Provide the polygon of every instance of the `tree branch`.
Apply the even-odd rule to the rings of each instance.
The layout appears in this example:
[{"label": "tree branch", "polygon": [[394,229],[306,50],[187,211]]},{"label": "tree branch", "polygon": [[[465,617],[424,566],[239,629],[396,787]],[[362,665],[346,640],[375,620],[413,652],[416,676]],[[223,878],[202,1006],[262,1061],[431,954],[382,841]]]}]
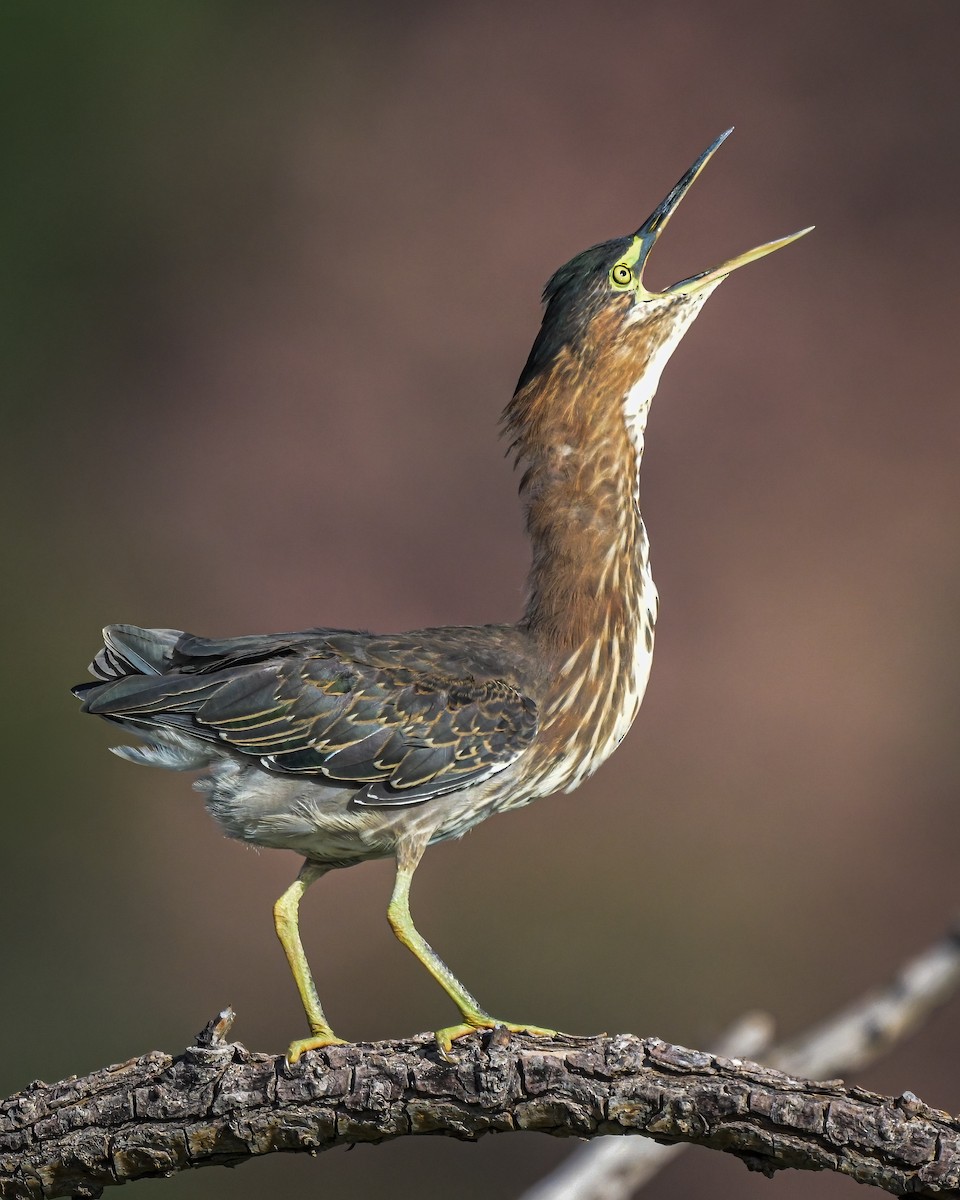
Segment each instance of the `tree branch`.
[{"label": "tree branch", "polygon": [[[772,1047],[773,1021],[761,1014],[748,1015],[724,1035],[716,1051],[727,1056],[756,1059],[789,1074],[815,1078],[847,1074],[872,1064],[916,1030],[934,1010],[953,996],[960,985],[960,919],[956,919],[940,939],[901,966],[895,977],[786,1043]],[[685,1148],[683,1143],[664,1145],[649,1141],[604,1139],[585,1144],[526,1192],[521,1200],[628,1200]]]},{"label": "tree branch", "polygon": [[234,1014],[227,1012],[209,1026],[196,1045],[175,1059],[159,1052],[52,1086],[37,1082],[0,1105],[0,1197],[7,1199],[99,1195],[107,1185],[218,1163],[235,1164],[249,1157],[279,1151],[319,1152],[343,1144],[380,1141],[413,1134],[442,1134],[472,1141],[487,1132],[530,1130],[562,1136],[638,1133],[667,1142],[693,1142],[737,1155],[751,1168],[769,1174],[788,1167],[836,1171],[893,1193],[935,1197],[955,1194],[960,1187],[960,1122],[907,1094],[894,1100],[833,1081],[813,1084],[754,1064],[626,1035],[585,1039],[519,1037],[500,1030],[457,1041],[453,1064],[441,1058],[430,1035],[403,1042],[335,1046],[308,1054],[296,1065],[223,1042]]},{"label": "tree branch", "polygon": [[[628,1200],[688,1147],[689,1143],[663,1144],[648,1138],[600,1138],[580,1143],[568,1157],[524,1192],[519,1200]],[[722,1035],[712,1050],[721,1056],[762,1062],[773,1041],[774,1022],[768,1014],[757,1012],[746,1015]]]}]

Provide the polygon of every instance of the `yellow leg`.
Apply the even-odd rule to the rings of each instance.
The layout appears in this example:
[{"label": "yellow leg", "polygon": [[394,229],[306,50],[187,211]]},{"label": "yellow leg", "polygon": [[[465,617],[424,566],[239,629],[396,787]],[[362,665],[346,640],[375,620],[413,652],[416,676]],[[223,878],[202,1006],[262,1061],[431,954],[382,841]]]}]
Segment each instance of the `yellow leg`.
[{"label": "yellow leg", "polygon": [[274,921],[277,934],[286,956],[304,1008],[312,1037],[292,1042],[285,1057],[294,1064],[305,1051],[333,1044],[342,1044],[342,1040],[335,1036],[324,1014],[302,944],[299,932],[299,903],[308,886],[327,872],[328,868],[305,862],[295,881],[274,904]]},{"label": "yellow leg", "polygon": [[503,1027],[512,1032],[554,1037],[556,1031],[535,1026],[517,1025],[495,1019],[483,1010],[473,996],[453,974],[415,927],[409,908],[409,891],[413,874],[425,849],[425,845],[405,846],[401,844],[397,854],[397,871],[395,884],[388,909],[388,920],[398,940],[414,954],[453,1001],[463,1017],[462,1023],[439,1030],[435,1035],[443,1057],[451,1058],[452,1041],[479,1029]]}]

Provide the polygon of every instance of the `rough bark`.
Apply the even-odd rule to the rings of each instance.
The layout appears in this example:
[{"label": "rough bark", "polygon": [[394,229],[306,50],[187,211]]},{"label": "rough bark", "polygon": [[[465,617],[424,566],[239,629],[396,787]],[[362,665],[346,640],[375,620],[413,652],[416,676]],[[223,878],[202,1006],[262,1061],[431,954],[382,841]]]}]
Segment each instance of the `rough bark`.
[{"label": "rough bark", "polygon": [[960,1122],[908,1094],[892,1099],[834,1081],[815,1083],[749,1063],[627,1035],[587,1039],[520,1037],[499,1030],[456,1042],[454,1063],[445,1061],[427,1034],[412,1041],[337,1046],[307,1055],[296,1065],[222,1041],[233,1015],[226,1012],[179,1058],[158,1052],[58,1084],[35,1083],[0,1105],[0,1198],[98,1196],[107,1185],[218,1163],[234,1165],[250,1157],[280,1151],[318,1152],[340,1145],[436,1133],[471,1140],[489,1132],[533,1131],[575,1137],[636,1133],[667,1142],[691,1142],[732,1153],[756,1170],[771,1174],[781,1169],[833,1170],[897,1195],[955,1196],[960,1188]]},{"label": "rough bark", "polygon": [[[960,985],[960,922],[955,920],[944,936],[904,963],[888,983],[872,990],[782,1045],[772,1045],[774,1026],[770,1016],[753,1012],[728,1031],[713,1050],[728,1057],[753,1058],[790,1075],[822,1079],[857,1072],[885,1055],[924,1023],[933,1011],[953,997]],[[523,1194],[522,1200],[629,1200],[684,1149],[686,1144],[659,1145],[647,1139],[605,1139],[582,1143],[568,1158]]]}]

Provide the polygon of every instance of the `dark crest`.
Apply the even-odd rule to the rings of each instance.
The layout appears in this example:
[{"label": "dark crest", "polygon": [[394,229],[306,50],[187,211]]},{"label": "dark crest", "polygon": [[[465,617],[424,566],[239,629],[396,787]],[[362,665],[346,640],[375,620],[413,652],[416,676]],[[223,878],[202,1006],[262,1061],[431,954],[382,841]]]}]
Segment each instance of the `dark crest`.
[{"label": "dark crest", "polygon": [[606,273],[631,244],[631,237],[623,237],[600,244],[583,251],[555,272],[546,285],[542,299],[546,306],[541,327],[519,379],[516,390],[520,390],[534,377],[546,368],[564,346],[577,347],[589,323],[610,296]]}]

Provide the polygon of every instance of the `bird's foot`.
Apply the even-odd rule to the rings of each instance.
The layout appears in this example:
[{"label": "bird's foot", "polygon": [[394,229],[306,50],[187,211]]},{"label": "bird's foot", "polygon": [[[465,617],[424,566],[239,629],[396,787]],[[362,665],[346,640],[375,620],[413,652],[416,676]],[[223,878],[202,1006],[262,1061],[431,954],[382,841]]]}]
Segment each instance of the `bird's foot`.
[{"label": "bird's foot", "polygon": [[332,1029],[316,1029],[312,1036],[292,1042],[289,1047],[286,1054],[286,1061],[291,1065],[297,1062],[304,1053],[310,1050],[319,1049],[333,1045],[346,1045],[345,1040],[338,1037],[333,1033]]},{"label": "bird's foot", "polygon": [[453,1041],[479,1030],[503,1028],[510,1033],[525,1034],[540,1037],[558,1037],[558,1031],[533,1025],[522,1025],[498,1020],[485,1014],[479,1014],[461,1023],[439,1030],[435,1034],[441,1056],[450,1061],[455,1061],[451,1053]]}]

